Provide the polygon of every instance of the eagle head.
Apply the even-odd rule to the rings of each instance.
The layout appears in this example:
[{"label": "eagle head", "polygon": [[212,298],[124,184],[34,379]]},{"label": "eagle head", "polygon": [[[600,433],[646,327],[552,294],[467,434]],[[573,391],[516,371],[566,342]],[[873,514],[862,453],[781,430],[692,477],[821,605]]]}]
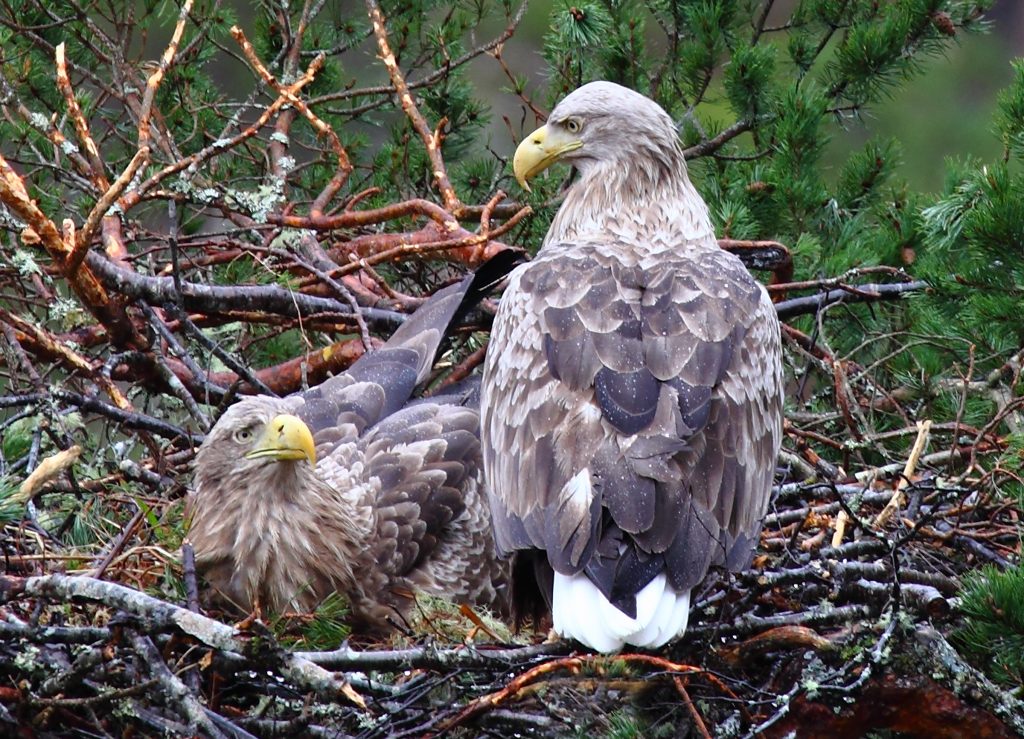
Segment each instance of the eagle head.
[{"label": "eagle head", "polygon": [[528,181],[557,162],[565,162],[584,172],[593,164],[601,163],[630,168],[637,163],[678,150],[678,138],[675,125],[670,116],[655,102],[643,95],[612,82],[596,81],[580,87],[561,101],[551,113],[546,124],[528,135],[517,148],[513,160],[513,171],[520,185],[529,191]]}]

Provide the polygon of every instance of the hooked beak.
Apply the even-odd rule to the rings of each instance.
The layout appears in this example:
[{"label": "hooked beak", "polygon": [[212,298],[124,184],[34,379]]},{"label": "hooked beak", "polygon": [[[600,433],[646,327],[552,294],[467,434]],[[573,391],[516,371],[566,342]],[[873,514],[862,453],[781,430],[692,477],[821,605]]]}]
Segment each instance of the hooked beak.
[{"label": "hooked beak", "polygon": [[252,459],[269,457],[279,461],[307,459],[314,467],[316,463],[315,443],[309,427],[298,417],[288,414],[279,414],[264,429],[262,436],[258,439],[253,450],[245,454],[245,458]]},{"label": "hooked beak", "polygon": [[551,128],[545,125],[536,130],[524,139],[518,147],[513,157],[513,170],[518,183],[529,193],[528,180],[558,161],[565,154],[583,147],[583,142],[559,127]]}]

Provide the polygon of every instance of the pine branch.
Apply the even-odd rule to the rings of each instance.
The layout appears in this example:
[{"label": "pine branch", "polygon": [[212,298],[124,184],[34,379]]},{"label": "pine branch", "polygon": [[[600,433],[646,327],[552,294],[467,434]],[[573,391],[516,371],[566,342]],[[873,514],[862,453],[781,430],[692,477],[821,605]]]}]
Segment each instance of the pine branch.
[{"label": "pine branch", "polygon": [[930,287],[927,282],[918,280],[904,283],[878,284],[869,284],[839,288],[809,296],[789,299],[776,304],[776,310],[779,316],[783,320],[797,316],[815,313],[827,306],[839,303],[849,303],[874,302],[898,299],[909,293],[924,291]]}]

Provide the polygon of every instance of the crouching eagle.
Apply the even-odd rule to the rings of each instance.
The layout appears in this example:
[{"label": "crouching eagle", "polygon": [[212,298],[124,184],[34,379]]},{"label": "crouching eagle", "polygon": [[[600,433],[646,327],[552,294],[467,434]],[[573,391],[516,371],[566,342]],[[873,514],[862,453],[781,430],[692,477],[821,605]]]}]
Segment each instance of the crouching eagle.
[{"label": "crouching eagle", "polygon": [[571,93],[553,110],[547,124],[528,136],[515,152],[514,171],[521,184],[559,160],[579,171],[535,259],[514,271],[495,320],[482,379],[481,426],[485,473],[499,551],[521,550],[513,575],[521,577],[528,559],[551,607],[555,631],[601,651],[616,651],[626,644],[658,647],[685,630],[691,591],[716,563],[737,570],[748,563],[766,511],[782,429],[782,379],[779,323],[769,297],[736,257],[718,248],[706,206],[690,182],[672,119],[652,100],[611,82],[593,82]]},{"label": "crouching eagle", "polygon": [[347,371],[307,391],[282,398],[256,396],[231,405],[204,440],[197,454],[188,538],[195,549],[197,568],[221,598],[246,612],[258,605],[274,611],[311,610],[332,592],[346,596],[357,622],[371,630],[386,629],[391,617],[409,607],[409,591],[419,591],[504,612],[507,608],[506,564],[496,559],[487,504],[482,491],[478,415],[472,391],[409,403],[414,387],[426,378],[448,325],[513,265],[513,255],[505,251],[460,284],[442,290],[421,306],[380,349],[365,355]]}]

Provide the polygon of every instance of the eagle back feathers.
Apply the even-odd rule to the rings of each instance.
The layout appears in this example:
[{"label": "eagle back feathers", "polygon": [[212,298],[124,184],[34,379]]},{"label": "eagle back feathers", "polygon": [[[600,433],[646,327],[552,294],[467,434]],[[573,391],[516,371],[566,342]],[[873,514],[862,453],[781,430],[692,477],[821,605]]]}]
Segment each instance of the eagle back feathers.
[{"label": "eagle back feathers", "polygon": [[[549,243],[533,262],[515,271],[493,331],[493,345],[503,349],[488,356],[484,379],[492,388],[482,410],[487,442],[484,450],[498,545],[504,551],[529,547],[544,549],[554,570],[569,575],[583,570],[605,595],[629,614],[631,597],[661,571],[678,590],[693,588],[713,563],[740,566],[748,559],[765,510],[775,454],[780,440],[781,387],[777,320],[765,293],[734,256],[697,242],[658,252],[608,239],[573,244]],[[583,470],[590,476],[587,493],[575,479]]]}]

